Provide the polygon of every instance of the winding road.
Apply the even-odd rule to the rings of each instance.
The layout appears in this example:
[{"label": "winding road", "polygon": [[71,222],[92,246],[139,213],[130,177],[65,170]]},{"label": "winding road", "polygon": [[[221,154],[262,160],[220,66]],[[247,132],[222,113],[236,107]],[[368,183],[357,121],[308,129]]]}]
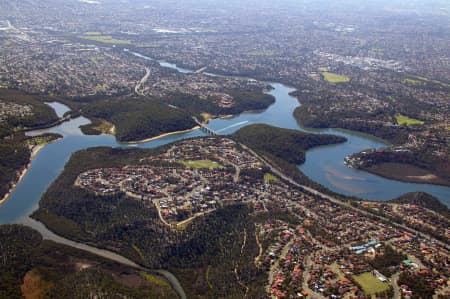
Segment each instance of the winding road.
[{"label": "winding road", "polygon": [[146,268],[116,253],[107,250],[101,249],[81,243],[70,240],[57,235],[48,229],[41,223],[29,217],[26,217],[21,219],[18,223],[32,228],[37,231],[42,235],[43,239],[52,241],[56,243],[61,244],[82,250],[118,263],[147,272],[156,273],[163,276],[171,285],[181,299],[185,299],[187,298],[183,288],[177,278],[171,273],[165,270],[160,269],[156,270]]},{"label": "winding road", "polygon": [[150,75],[150,69],[145,67],[146,73],[144,76],[138,83],[135,87],[135,93],[140,95],[144,95],[142,90],[141,92],[140,90],[141,88],[145,83]]}]

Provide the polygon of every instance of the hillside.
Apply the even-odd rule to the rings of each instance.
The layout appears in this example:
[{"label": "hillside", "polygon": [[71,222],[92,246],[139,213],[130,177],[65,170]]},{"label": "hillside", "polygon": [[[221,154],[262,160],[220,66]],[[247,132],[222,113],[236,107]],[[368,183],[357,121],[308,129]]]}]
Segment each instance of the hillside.
[{"label": "hillside", "polygon": [[[116,138],[120,141],[128,142],[133,141],[137,141],[153,137],[166,133],[190,129],[196,125],[190,114],[184,110],[171,107],[154,99],[134,98],[117,98],[101,100],[87,105],[82,110],[82,114],[88,118],[103,119],[115,125],[116,129]],[[82,127],[84,133],[93,133],[92,126],[87,126]]]},{"label": "hillside", "polygon": [[7,89],[0,89],[0,138],[12,133],[17,129],[39,127],[54,123],[58,118],[54,110],[43,102],[41,97],[26,94],[18,91]]},{"label": "hillside", "polygon": [[[71,158],[60,177],[51,185],[41,200],[39,209],[33,216],[59,235],[113,250],[129,258],[150,268],[168,268],[179,279],[189,298],[194,298],[193,293],[198,298],[242,298],[243,290],[236,281],[234,269],[239,264],[240,275],[258,299],[262,291],[261,274],[255,266],[253,259],[257,254],[257,246],[254,238],[248,238],[244,241],[243,230],[247,231],[248,236],[255,236],[255,228],[252,218],[252,209],[245,204],[227,205],[210,214],[196,219],[183,230],[174,230],[164,225],[160,220],[155,206],[152,202],[133,199],[122,193],[109,196],[98,196],[74,185],[74,181],[79,174],[89,169],[100,167],[115,167],[127,165],[139,165],[142,158],[151,156],[161,152],[168,147],[156,149],[126,149],[94,148],[77,152]],[[247,245],[242,248],[243,241]]]},{"label": "hillside", "polygon": [[114,263],[76,249],[47,241],[43,241],[39,233],[27,227],[16,225],[2,225],[0,229],[0,263],[2,270],[0,274],[0,298],[88,298],[176,298],[176,294],[165,280],[155,275],[137,271],[131,268]]},{"label": "hillside", "polygon": [[448,218],[450,218],[450,209],[445,205],[441,203],[438,199],[427,193],[421,192],[412,192],[403,195],[397,198],[391,200],[389,201],[393,203],[406,204],[412,204],[420,206],[439,213]]},{"label": "hillside", "polygon": [[245,111],[258,110],[266,109],[267,107],[275,102],[275,98],[271,95],[265,94],[259,91],[245,92],[236,91],[228,93],[232,96],[234,104],[230,107],[224,107],[219,105],[212,99],[203,100],[196,96],[177,93],[171,95],[165,99],[166,102],[177,107],[184,109],[194,114],[207,113],[214,115],[230,115],[239,114]]},{"label": "hillside", "polygon": [[37,127],[47,126],[58,120],[58,118],[54,110],[43,102],[40,97],[23,93],[18,91],[7,89],[0,89],[0,201],[17,180],[21,172],[29,162],[32,146],[53,140],[57,136],[41,138],[37,137],[34,141],[30,137],[26,137],[23,132],[26,129]]},{"label": "hillside", "polygon": [[309,134],[294,130],[284,129],[262,124],[257,124],[244,127],[232,135],[233,138],[257,151],[268,153],[272,155],[294,164],[302,164],[305,160],[305,151],[314,147],[345,142],[346,138],[332,135],[318,134]]}]

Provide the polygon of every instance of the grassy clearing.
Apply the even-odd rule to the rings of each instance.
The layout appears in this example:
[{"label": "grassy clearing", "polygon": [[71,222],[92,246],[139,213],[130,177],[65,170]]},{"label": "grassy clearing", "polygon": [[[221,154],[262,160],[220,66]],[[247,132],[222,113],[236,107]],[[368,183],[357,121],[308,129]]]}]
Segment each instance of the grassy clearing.
[{"label": "grassy clearing", "polygon": [[80,126],[80,128],[85,135],[93,135],[108,134],[115,135],[115,127],[112,123],[102,119],[95,119],[97,118],[91,120],[93,121],[89,124]]},{"label": "grassy clearing", "polygon": [[95,88],[97,92],[98,91],[106,91],[109,87],[109,86],[105,84],[99,85],[101,84],[97,84]]},{"label": "grassy clearing", "polygon": [[273,182],[271,181],[275,182],[279,181],[279,179],[273,175],[269,173],[266,173],[264,176],[264,181],[267,182]]},{"label": "grassy clearing", "polygon": [[325,71],[323,71],[322,74],[324,80],[330,83],[345,83],[350,81],[350,77],[343,75],[341,75]]},{"label": "grassy clearing", "polygon": [[110,36],[96,35],[84,35],[78,37],[83,39],[109,44],[128,45],[132,44],[130,40],[128,40],[116,39]]},{"label": "grassy clearing", "polygon": [[359,275],[354,275],[353,278],[361,287],[363,290],[365,294],[370,295],[375,295],[374,294],[389,290],[390,287],[388,283],[382,282],[378,279],[371,273],[367,272]]},{"label": "grassy clearing", "polygon": [[52,139],[48,137],[34,137],[36,138],[29,139],[25,141],[25,143],[27,146],[44,145],[45,145],[52,141]]},{"label": "grassy clearing", "polygon": [[408,117],[400,114],[396,114],[395,116],[397,124],[402,125],[410,126],[417,125],[421,125],[424,123],[423,121],[411,118]]},{"label": "grassy clearing", "polygon": [[220,168],[220,165],[216,162],[209,160],[198,160],[194,161],[186,161],[180,162],[187,167],[200,169],[202,168],[213,169]]},{"label": "grassy clearing", "polygon": [[212,114],[204,112],[205,113],[201,113],[201,115],[205,121],[208,121],[212,119],[213,118]]},{"label": "grassy clearing", "polygon": [[426,85],[428,83],[438,84],[445,88],[449,88],[450,86],[450,84],[445,83],[440,81],[435,80],[431,80],[427,78],[419,76],[411,76],[402,80],[402,83],[407,85],[416,86]]},{"label": "grassy clearing", "polygon": [[402,83],[403,81],[404,84],[416,86],[424,84],[425,82],[422,80],[410,78],[405,78],[407,79],[403,79]]},{"label": "grassy clearing", "polygon": [[256,51],[248,52],[248,55],[253,56],[274,56],[279,54],[279,52],[275,51],[266,51],[262,50],[260,51]]},{"label": "grassy clearing", "polygon": [[99,36],[103,33],[100,32],[92,31],[90,32],[85,32],[84,35],[93,36]]},{"label": "grassy clearing", "polygon": [[144,272],[141,272],[142,276],[149,282],[152,284],[154,284],[162,287],[171,288],[170,284],[165,280],[161,278],[154,275],[149,274]]},{"label": "grassy clearing", "polygon": [[114,125],[111,123],[105,120],[99,120],[99,121],[94,127],[94,129],[104,134],[113,134],[114,132]]}]

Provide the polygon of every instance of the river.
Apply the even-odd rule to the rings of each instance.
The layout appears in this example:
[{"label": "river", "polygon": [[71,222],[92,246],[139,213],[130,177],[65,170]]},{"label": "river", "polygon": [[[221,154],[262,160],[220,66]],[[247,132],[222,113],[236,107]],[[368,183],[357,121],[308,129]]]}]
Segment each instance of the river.
[{"label": "river", "polygon": [[[344,157],[365,149],[385,147],[390,144],[371,136],[349,131],[334,129],[311,129],[305,128],[298,124],[293,116],[293,111],[299,104],[296,98],[289,95],[294,89],[278,83],[271,83],[274,89],[269,92],[277,101],[264,111],[244,113],[231,118],[211,120],[208,126],[221,134],[227,135],[232,133],[244,126],[251,124],[262,123],[306,132],[334,134],[346,137],[348,141],[341,144],[319,147],[308,151],[306,155],[306,162],[298,168],[313,180],[336,192],[348,195],[352,195],[369,200],[387,200],[408,192],[417,191],[427,192],[435,196],[450,207],[450,187],[407,183],[385,179],[381,177],[347,167],[344,163]],[[91,121],[83,117],[79,117],[50,128],[28,132],[27,135],[33,136],[45,133],[59,133],[64,137],[45,146],[36,156],[32,162],[26,174],[11,194],[6,202],[0,205],[0,224],[17,223],[22,223],[38,230],[45,238],[94,253],[131,266],[138,266],[133,262],[114,253],[85,245],[57,236],[45,228],[42,224],[27,217],[38,208],[39,200],[45,191],[61,172],[72,154],[79,150],[97,146],[153,148],[182,139],[206,135],[199,130],[168,136],[147,142],[132,145],[120,143],[111,135],[88,136],[83,134],[79,127]],[[183,299],[185,297],[183,290],[176,278],[169,272],[161,270],[160,274],[164,275],[172,284]],[[46,103],[53,108],[59,117],[69,110],[67,106],[54,102]],[[163,61],[158,61],[161,66],[175,69],[183,73],[189,73],[193,71],[179,68],[174,64]],[[142,58],[152,59],[136,53],[131,53]]]},{"label": "river", "polygon": [[[388,145],[388,143],[368,135],[343,130],[331,129],[308,129],[299,125],[293,116],[293,111],[299,104],[297,99],[289,95],[294,89],[278,83],[271,83],[274,89],[268,92],[277,99],[268,109],[258,112],[244,113],[235,117],[212,120],[208,126],[224,135],[232,133],[244,126],[257,123],[264,123],[280,127],[300,130],[305,132],[334,134],[346,137],[348,141],[341,144],[319,147],[308,151],[306,155],[306,162],[300,166],[301,171],[313,180],[338,193],[357,196],[364,199],[373,200],[387,200],[408,192],[419,191],[427,192],[435,196],[450,207],[450,187],[422,184],[406,183],[387,179],[362,171],[347,167],[344,163],[344,157],[368,148],[380,148]],[[37,154],[25,176],[12,193],[7,201],[0,206],[0,224],[13,223],[18,221],[22,217],[28,216],[38,207],[38,203],[43,193],[61,172],[72,153],[79,150],[97,146],[104,146],[121,147],[134,146],[144,148],[153,148],[182,139],[205,135],[199,130],[165,137],[148,142],[130,145],[117,142],[112,135],[86,136],[80,131],[79,126],[90,122],[85,117],[79,117],[48,129],[28,132],[29,136],[49,132],[62,134],[64,138],[51,143],[45,147]],[[57,103],[48,103],[61,116],[70,109],[64,105]],[[162,66],[178,69],[176,65],[159,60]],[[189,71],[185,69],[180,70],[185,73]]]}]

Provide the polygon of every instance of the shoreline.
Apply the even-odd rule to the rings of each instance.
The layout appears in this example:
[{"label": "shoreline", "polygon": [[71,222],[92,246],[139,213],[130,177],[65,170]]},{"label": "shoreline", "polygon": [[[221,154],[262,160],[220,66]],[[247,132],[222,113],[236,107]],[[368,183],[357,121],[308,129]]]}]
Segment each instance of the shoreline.
[{"label": "shoreline", "polygon": [[437,186],[450,187],[450,182],[446,182],[446,180],[433,174],[423,175],[401,175],[389,174],[389,170],[381,170],[373,169],[369,168],[363,168],[359,170],[361,170],[380,177],[391,180],[414,184],[426,184],[433,185]]},{"label": "shoreline", "polygon": [[[35,131],[43,130],[52,128],[57,126],[72,119],[72,117],[69,113],[69,115],[60,118],[52,123],[49,124],[32,127],[28,127],[23,129],[23,130],[25,133]],[[71,111],[70,109],[69,111]]]},{"label": "shoreline", "polygon": [[61,138],[58,138],[47,143],[35,146],[31,149],[30,157],[28,162],[25,166],[21,171],[20,174],[6,194],[0,199],[0,205],[1,205],[6,202],[11,194],[22,180],[28,171],[31,166],[32,162],[35,158],[39,152],[41,150],[47,145],[54,141],[55,141]]},{"label": "shoreline", "polygon": [[[292,90],[287,94],[297,101],[298,105],[292,112],[299,126],[306,131],[309,129],[315,129],[319,130],[328,129],[343,131],[345,133],[361,135],[363,138],[367,138],[375,140],[385,144],[385,146],[391,146],[392,143],[382,138],[376,136],[372,134],[356,130],[329,127],[325,128],[316,128],[305,126],[301,119],[295,116],[295,111],[304,105],[299,97],[301,96],[293,94],[300,89],[290,83],[292,82],[286,82],[282,80],[278,80],[271,78],[274,80],[267,80],[258,76],[253,76],[256,78],[249,78],[247,75],[242,77],[246,79],[254,79],[269,84],[272,90],[275,89],[274,85],[279,84]],[[426,184],[431,185],[449,187],[450,183],[448,184],[436,182],[432,179],[423,179],[411,177],[401,178],[394,176],[381,175],[378,173],[364,169],[360,169],[361,171],[387,179],[394,181],[408,183]],[[227,77],[242,78],[241,76],[234,74],[225,74],[215,69],[211,70],[213,76],[217,75],[220,77]],[[224,119],[228,118],[229,116],[214,116],[210,119],[206,119],[206,123],[215,118]],[[182,68],[191,69],[190,67],[186,67],[181,64]],[[270,93],[270,89],[263,93]],[[245,111],[238,114],[239,115],[247,112]],[[310,132],[316,134],[321,132]],[[176,67],[181,66],[175,63]],[[159,62],[160,58],[155,60]]]},{"label": "shoreline", "polygon": [[198,125],[190,129],[178,131],[171,132],[160,134],[160,135],[144,139],[135,141],[121,142],[119,141],[120,143],[125,144],[137,144],[149,142],[158,139],[169,136],[174,135],[192,132],[197,130],[201,128]]}]

